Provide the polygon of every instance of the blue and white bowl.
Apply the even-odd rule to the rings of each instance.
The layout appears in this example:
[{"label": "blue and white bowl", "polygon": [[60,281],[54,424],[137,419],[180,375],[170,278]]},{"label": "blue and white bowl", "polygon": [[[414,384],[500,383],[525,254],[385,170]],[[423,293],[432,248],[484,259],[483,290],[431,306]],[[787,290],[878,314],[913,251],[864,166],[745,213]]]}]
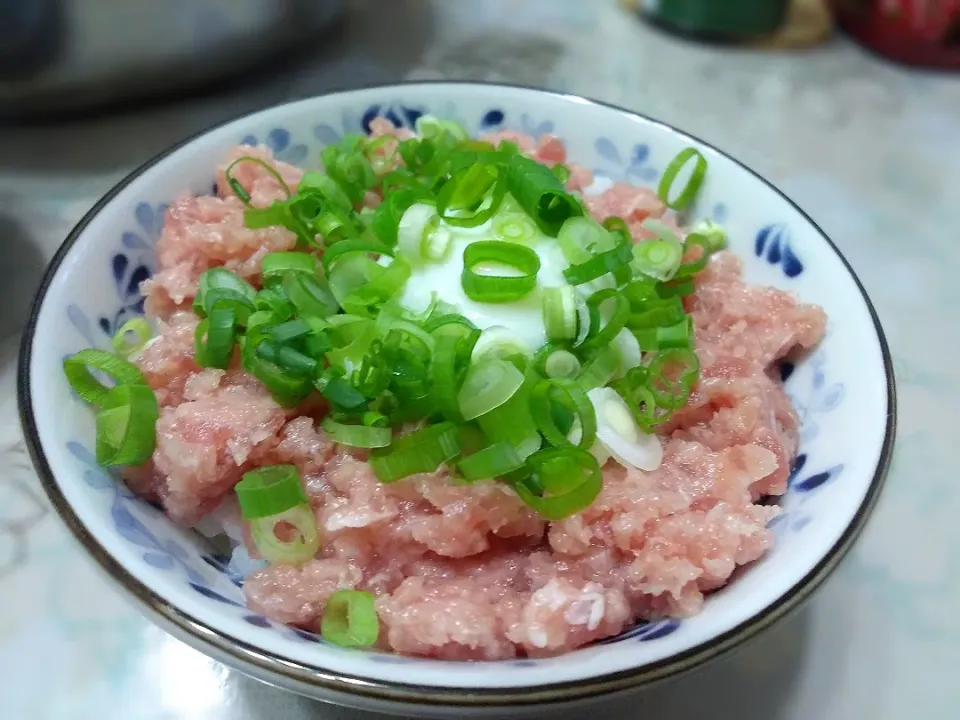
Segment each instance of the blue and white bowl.
[{"label": "blue and white bowl", "polygon": [[[890,356],[877,317],[854,273],[833,244],[799,208],[749,169],[717,150],[677,130],[633,113],[577,97],[523,88],[470,83],[415,83],[337,93],[268,109],[205,132],[160,155],[130,175],[97,204],[65,241],[44,278],[23,343],[19,382],[20,409],[28,443],[44,487],[58,513],[97,563],[156,623],[203,652],[254,677],[323,700],[412,716],[445,714],[474,715],[541,711],[548,705],[628,690],[682,672],[734,647],[797,608],[835,568],[862,529],[880,491],[894,440],[895,400]],[[182,192],[210,193],[214,169],[229,148],[240,142],[264,142],[284,161],[315,165],[321,147],[348,132],[367,130],[371,119],[382,113],[407,128],[424,112],[457,120],[474,132],[510,128],[530,133],[553,132],[567,143],[570,157],[604,176],[653,185],[668,160],[692,143],[709,159],[710,169],[694,215],[720,221],[729,229],[732,247],[743,259],[748,280],[798,292],[804,300],[821,304],[829,314],[829,332],[813,356],[781,368],[803,424],[801,448],[776,527],[776,547],[724,589],[712,595],[697,617],[643,624],[614,639],[553,659],[457,663],[347,650],[329,645],[316,635],[278,625],[244,608],[240,582],[200,536],[177,527],[152,506],[138,499],[93,462],[94,417],[71,392],[60,367],[63,357],[87,346],[108,347],[109,338],[125,320],[143,312],[138,286],[153,271],[153,248],[162,226],[165,205]]]}]

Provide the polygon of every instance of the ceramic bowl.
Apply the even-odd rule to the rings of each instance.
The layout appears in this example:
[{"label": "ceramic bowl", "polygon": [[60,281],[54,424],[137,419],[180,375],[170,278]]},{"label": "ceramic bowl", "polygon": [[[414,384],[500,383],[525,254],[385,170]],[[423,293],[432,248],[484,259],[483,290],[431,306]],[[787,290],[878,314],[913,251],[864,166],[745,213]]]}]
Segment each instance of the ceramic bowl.
[{"label": "ceramic bowl", "polygon": [[[444,82],[404,84],[338,93],[275,107],[209,130],[172,148],[132,173],[90,211],[60,249],[42,282],[22,348],[19,394],[25,434],[43,485],[57,511],[93,559],[157,623],[200,651],[259,679],[323,700],[412,716],[542,712],[545,706],[625,691],[687,670],[738,645],[799,606],[835,568],[863,527],[879,493],[894,437],[894,386],[889,354],[877,317],[857,278],[835,246],[796,205],[746,167],[696,138],[638,114],[573,96],[508,86]],[[697,617],[641,624],[615,638],[557,658],[457,663],[348,650],[329,645],[316,635],[277,624],[244,608],[240,582],[200,536],[176,526],[152,506],[136,498],[93,461],[93,415],[72,395],[61,370],[62,358],[85,347],[108,347],[109,338],[124,321],[143,312],[138,286],[154,268],[153,247],[162,227],[165,205],[182,192],[210,193],[216,164],[236,143],[266,143],[282,161],[315,166],[321,147],[347,132],[367,130],[371,119],[380,114],[407,128],[424,112],[458,120],[472,132],[509,128],[530,134],[555,133],[567,143],[570,156],[605,178],[654,185],[667,162],[686,145],[696,145],[711,165],[694,214],[724,223],[749,280],[793,291],[827,309],[829,334],[815,353],[780,367],[802,422],[801,448],[776,527],[776,547],[709,599]]]}]

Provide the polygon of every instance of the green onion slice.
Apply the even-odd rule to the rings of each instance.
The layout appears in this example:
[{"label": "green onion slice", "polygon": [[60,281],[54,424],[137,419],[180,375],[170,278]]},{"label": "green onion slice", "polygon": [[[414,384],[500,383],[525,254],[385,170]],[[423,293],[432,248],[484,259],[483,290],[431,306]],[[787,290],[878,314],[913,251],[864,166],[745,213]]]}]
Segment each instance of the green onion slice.
[{"label": "green onion slice", "polygon": [[393,250],[378,240],[368,237],[362,237],[343,240],[334,244],[326,249],[321,259],[323,266],[327,269],[339,257],[352,253],[372,253],[391,257],[395,254]]},{"label": "green onion slice", "polygon": [[576,290],[568,284],[561,286],[544,288],[541,293],[544,324],[548,341],[553,343],[574,340],[578,334],[578,298]]},{"label": "green onion slice", "polygon": [[464,481],[469,483],[502,477],[523,467],[524,462],[519,456],[514,448],[506,443],[501,442],[492,444],[465,457],[458,462],[457,466]]},{"label": "green onion slice", "polygon": [[310,275],[315,275],[317,270],[317,260],[315,256],[304,252],[275,252],[264,255],[261,266],[261,273],[264,283],[267,284],[276,279],[282,278],[287,272],[298,273],[306,273]]},{"label": "green onion slice", "polygon": [[448,224],[460,227],[476,227],[489,220],[498,211],[506,193],[506,184],[503,180],[500,168],[495,164],[478,162],[454,174],[442,188],[437,198],[437,211],[442,219]]},{"label": "green onion slice", "polygon": [[472,362],[478,364],[488,359],[509,360],[515,364],[525,365],[530,356],[530,352],[520,338],[512,331],[505,327],[499,326],[490,326],[481,333],[473,349]]},{"label": "green onion slice", "polygon": [[383,483],[392,483],[414,474],[434,472],[444,463],[458,455],[460,451],[458,428],[453,422],[441,422],[395,439],[389,447],[377,450],[372,453],[369,462],[377,478]]},{"label": "green onion slice", "polygon": [[477,422],[488,439],[492,442],[504,442],[512,446],[521,458],[526,458],[541,447],[542,439],[530,410],[530,398],[533,388],[541,378],[534,370],[528,369],[522,386],[508,401],[478,418]]},{"label": "green onion slice", "polygon": [[251,162],[260,166],[275,178],[288,197],[292,194],[291,189],[277,170],[263,159],[251,156],[242,156],[234,161],[226,168],[224,172],[227,183],[236,196],[248,207],[252,207],[251,198],[249,193],[233,175],[233,169],[238,165],[245,162]]},{"label": "green onion slice", "polygon": [[514,484],[514,489],[524,502],[547,520],[557,521],[583,510],[593,503],[602,488],[602,472],[596,459],[587,451],[575,448],[557,448],[539,451],[526,460],[533,473],[534,486],[543,490],[541,494],[535,493],[527,483],[519,482]]},{"label": "green onion slice", "polygon": [[[708,164],[706,159],[696,148],[688,147],[676,155],[663,172],[658,188],[658,196],[662,202],[675,211],[681,211],[687,208],[695,199],[704,181]],[[680,172],[692,158],[695,158],[695,164],[686,185],[678,192],[673,192],[673,186]]]},{"label": "green onion slice", "polygon": [[283,290],[292,305],[300,316],[324,317],[336,313],[339,309],[337,301],[325,279],[317,275],[297,272],[289,272],[283,275]]},{"label": "green onion slice", "polygon": [[598,348],[586,362],[576,380],[585,391],[598,387],[604,386],[613,378],[617,371],[619,362],[619,353],[609,345]]},{"label": "green onion slice", "polygon": [[459,408],[465,420],[471,420],[486,414],[505,403],[516,394],[524,382],[524,374],[512,363],[505,360],[487,359],[470,367],[458,395]]},{"label": "green onion slice", "polygon": [[537,240],[541,235],[537,226],[529,216],[519,212],[501,213],[493,219],[492,232],[496,238],[503,241],[521,244],[530,244]]},{"label": "green onion slice", "polygon": [[327,432],[335,442],[346,446],[362,448],[379,448],[388,446],[392,439],[392,432],[390,428],[364,425],[348,425],[339,423],[327,418],[322,424],[323,430]]},{"label": "green onion slice", "polygon": [[[461,278],[463,288],[466,295],[477,302],[498,303],[515,301],[527,295],[536,287],[537,275],[540,269],[540,259],[536,252],[528,247],[496,241],[478,241],[470,244],[464,249],[463,258],[464,265]],[[515,273],[506,275],[482,274],[476,271],[486,265],[506,266]]]},{"label": "green onion slice", "polygon": [[518,154],[511,156],[507,166],[507,189],[522,208],[536,223],[543,233],[551,237],[556,237],[562,226],[569,218],[583,214],[583,209],[580,203],[574,196],[567,192],[562,182],[544,165],[523,155]]},{"label": "green onion slice", "polygon": [[293,465],[272,465],[245,473],[234,489],[240,506],[242,518],[247,521],[276,515],[296,506],[309,502],[302,486],[299,470]]},{"label": "green onion slice", "polygon": [[711,253],[723,250],[728,245],[728,237],[727,233],[723,227],[709,219],[704,219],[691,228],[691,234],[703,236],[707,240]]},{"label": "green onion slice", "polygon": [[303,194],[309,192],[317,192],[327,204],[340,213],[349,213],[353,208],[350,199],[330,176],[324,173],[316,171],[309,171],[304,174],[298,184],[298,194]]},{"label": "green onion slice", "polygon": [[98,405],[103,402],[110,389],[94,377],[90,370],[97,371],[111,377],[117,385],[148,385],[144,375],[134,364],[109,352],[93,349],[87,349],[80,351],[64,360],[63,366],[65,375],[71,387],[83,401],[89,404]]},{"label": "green onion slice", "polygon": [[571,446],[571,442],[567,439],[567,433],[557,426],[553,409],[554,403],[559,403],[575,414],[581,429],[581,437],[577,447],[588,450],[596,440],[597,424],[595,411],[582,387],[575,381],[558,378],[541,380],[534,388],[531,397],[531,411],[539,429],[548,443],[557,447]]},{"label": "green onion slice", "polygon": [[96,460],[100,466],[127,466],[140,465],[149,460],[155,448],[156,438],[155,426],[159,415],[159,407],[155,396],[150,387],[144,384],[130,385],[124,384],[113,387],[101,398],[96,416]]},{"label": "green onion slice", "polygon": [[[596,348],[610,344],[625,326],[630,316],[630,304],[627,298],[617,290],[605,289],[595,293],[589,297],[587,301],[590,317],[590,328],[586,341],[583,345],[584,349]],[[613,310],[605,312],[609,316],[604,324],[603,316],[606,308],[612,302]]]},{"label": "green onion slice", "polygon": [[198,288],[193,305],[194,312],[202,318],[207,316],[214,304],[221,302],[228,302],[234,305],[238,320],[241,324],[245,322],[248,315],[256,310],[256,302],[257,292],[252,285],[233,273],[221,267],[215,267],[207,270],[199,277]]},{"label": "green onion slice", "polygon": [[692,387],[698,379],[700,366],[697,356],[692,350],[681,348],[673,348],[660,351],[649,366],[650,388],[658,407],[674,410],[680,408],[686,403]]},{"label": "green onion slice", "polygon": [[[313,510],[309,504],[299,504],[277,514],[250,520],[251,536],[260,555],[273,565],[302,565],[315,556],[320,546],[320,536]],[[292,539],[281,539],[278,535],[278,530],[286,535],[293,534]]]},{"label": "green onion slice", "polygon": [[543,374],[549,378],[564,378],[568,379],[577,377],[582,369],[581,363],[577,356],[566,350],[558,349],[551,352],[545,359],[543,363]]},{"label": "green onion slice", "polygon": [[691,233],[687,237],[683,246],[683,256],[685,260],[679,267],[674,275],[675,278],[684,278],[692,276],[702,271],[706,266],[712,251],[710,241],[704,236]]},{"label": "green onion slice", "polygon": [[609,273],[614,273],[629,263],[633,257],[633,246],[628,242],[622,242],[613,249],[598,253],[585,262],[571,266],[563,271],[564,276],[571,285],[580,285],[592,281]]},{"label": "green onion slice", "polygon": [[226,369],[231,361],[236,340],[237,322],[235,307],[230,301],[219,300],[209,309],[208,316],[198,324],[195,333],[195,358],[198,364],[204,367]]},{"label": "green onion slice", "polygon": [[327,599],[321,620],[321,634],[326,640],[342,647],[353,648],[371,647],[376,643],[379,635],[379,621],[376,609],[374,596],[370,592],[351,590],[337,590]]},{"label": "green onion slice", "polygon": [[608,230],[590,217],[580,216],[570,218],[562,226],[557,237],[560,248],[566,260],[571,264],[581,264],[592,258],[595,253],[612,250],[617,244],[613,236]]},{"label": "green onion slice", "polygon": [[129,320],[120,327],[112,339],[112,346],[117,354],[127,358],[141,351],[152,337],[153,331],[149,323],[144,318],[138,317]]}]

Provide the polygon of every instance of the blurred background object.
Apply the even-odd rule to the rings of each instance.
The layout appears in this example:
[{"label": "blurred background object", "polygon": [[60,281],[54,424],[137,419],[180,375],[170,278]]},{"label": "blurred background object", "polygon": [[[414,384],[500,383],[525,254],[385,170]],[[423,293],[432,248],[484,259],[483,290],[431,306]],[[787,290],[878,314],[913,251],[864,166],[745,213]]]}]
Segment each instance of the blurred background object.
[{"label": "blurred background object", "polygon": [[843,29],[868,48],[890,59],[908,64],[932,67],[960,68],[960,0],[831,0],[839,23]]},{"label": "blurred background object", "polygon": [[0,0],[0,120],[19,119],[69,110],[88,109],[108,103],[194,87],[241,71],[324,30],[338,17],[346,0],[123,0]]},{"label": "blurred background object", "polygon": [[717,42],[740,43],[748,42],[758,46],[772,48],[798,48],[816,44],[826,39],[832,31],[832,19],[825,0],[689,0],[621,0],[624,6],[639,11],[651,23],[675,33],[698,39]]}]

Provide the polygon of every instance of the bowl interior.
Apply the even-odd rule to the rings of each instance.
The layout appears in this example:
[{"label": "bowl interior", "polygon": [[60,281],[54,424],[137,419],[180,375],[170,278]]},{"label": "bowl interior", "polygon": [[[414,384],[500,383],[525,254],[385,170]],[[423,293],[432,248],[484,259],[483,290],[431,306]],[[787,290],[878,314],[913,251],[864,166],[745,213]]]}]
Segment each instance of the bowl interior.
[{"label": "bowl interior", "polygon": [[[222,638],[239,640],[261,653],[304,666],[384,683],[451,688],[520,688],[571,682],[660,665],[716,647],[792,606],[818,579],[859,525],[879,485],[890,438],[888,360],[880,330],[858,283],[827,239],[794,205],[748,170],[712,148],[654,121],[574,97],[487,84],[414,84],[341,93],[277,107],[222,126],[184,144],[138,171],[99,205],[66,244],[48,275],[30,330],[22,399],[27,427],[48,491],[61,494],[75,520],[128,574],[120,579],[128,588],[140,583],[174,610],[174,622],[189,634],[187,617]],[[615,639],[553,659],[461,664],[345,650],[328,645],[313,634],[284,627],[244,609],[239,583],[208,543],[194,533],[177,528],[156,509],[134,497],[93,462],[93,416],[71,392],[60,369],[63,357],[85,347],[108,347],[109,337],[125,320],[143,311],[138,285],[154,268],[152,249],[162,227],[164,206],[181,193],[210,193],[215,167],[230,147],[242,142],[267,143],[281,160],[316,167],[320,148],[348,131],[361,131],[379,113],[408,128],[424,111],[458,120],[473,132],[508,128],[531,134],[553,132],[567,143],[570,158],[613,180],[654,186],[668,160],[687,145],[696,145],[710,163],[708,179],[692,216],[713,218],[728,227],[732,249],[743,259],[747,280],[795,291],[806,301],[822,304],[830,318],[828,335],[816,353],[781,367],[802,422],[802,445],[781,516],[775,520],[778,541],[771,552],[710,599],[698,617],[641,625]]]}]

